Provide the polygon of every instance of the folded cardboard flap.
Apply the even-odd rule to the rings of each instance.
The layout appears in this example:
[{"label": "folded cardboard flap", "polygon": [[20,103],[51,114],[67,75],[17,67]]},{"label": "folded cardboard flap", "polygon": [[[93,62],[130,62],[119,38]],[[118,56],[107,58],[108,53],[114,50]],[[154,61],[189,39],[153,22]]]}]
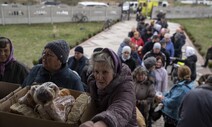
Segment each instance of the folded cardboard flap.
[{"label": "folded cardboard flap", "polygon": [[[30,88],[28,87],[26,87],[14,93],[12,93],[14,94],[6,99],[8,100],[6,100],[0,104],[0,127],[6,127],[10,126],[23,127],[74,127],[77,125],[71,125],[67,123],[59,122],[48,120],[33,118],[28,117],[21,115],[10,113],[10,106],[14,105],[13,104],[18,102],[18,99],[25,95]],[[92,103],[89,103],[80,120],[81,123],[91,119],[95,114],[95,108],[94,108]],[[85,92],[76,91],[74,90],[70,90],[71,95],[75,97],[76,98],[81,94]],[[11,122],[12,121],[14,122]]]},{"label": "folded cardboard flap", "polygon": [[13,91],[19,88],[20,86],[20,85],[12,83],[4,82],[0,81],[0,99],[1,99],[8,95],[9,94]]}]

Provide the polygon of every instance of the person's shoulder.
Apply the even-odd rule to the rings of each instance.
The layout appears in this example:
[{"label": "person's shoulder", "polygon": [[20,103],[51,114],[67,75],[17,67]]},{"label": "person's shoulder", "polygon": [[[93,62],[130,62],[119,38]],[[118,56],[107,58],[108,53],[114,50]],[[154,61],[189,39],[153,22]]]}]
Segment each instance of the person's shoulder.
[{"label": "person's shoulder", "polygon": [[12,60],[11,65],[21,68],[24,68],[29,69],[26,65],[18,61],[13,61]]}]

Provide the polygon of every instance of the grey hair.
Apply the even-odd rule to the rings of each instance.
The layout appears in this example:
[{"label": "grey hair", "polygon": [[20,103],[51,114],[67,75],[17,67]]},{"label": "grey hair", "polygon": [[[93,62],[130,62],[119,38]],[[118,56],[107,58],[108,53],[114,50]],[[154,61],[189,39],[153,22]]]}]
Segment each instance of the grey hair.
[{"label": "grey hair", "polygon": [[144,74],[147,75],[148,74],[147,70],[143,67],[141,66],[137,66],[139,67],[136,67],[132,74],[134,80],[136,80],[136,75],[140,74]]},{"label": "grey hair", "polygon": [[93,53],[93,54],[90,61],[92,66],[92,71],[94,66],[95,66],[95,62],[101,62],[105,63],[105,65],[109,67],[113,70],[115,70],[115,68],[113,60],[111,56],[106,52],[105,53],[102,49],[102,51]]}]

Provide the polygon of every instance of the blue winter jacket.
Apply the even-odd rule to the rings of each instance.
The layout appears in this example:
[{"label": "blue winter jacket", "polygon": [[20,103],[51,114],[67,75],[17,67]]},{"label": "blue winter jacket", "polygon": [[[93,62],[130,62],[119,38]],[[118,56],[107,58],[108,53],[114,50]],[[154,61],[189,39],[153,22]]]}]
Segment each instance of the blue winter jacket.
[{"label": "blue winter jacket", "polygon": [[180,105],[183,99],[183,98],[186,94],[187,93],[192,89],[193,89],[195,85],[194,86],[194,82],[189,82],[187,85],[186,81],[181,81],[183,82],[180,82],[172,87],[169,93],[165,94],[165,97],[163,101],[164,107],[162,110],[162,112],[173,119],[178,120],[179,118],[178,114]]},{"label": "blue winter jacket", "polygon": [[66,65],[61,69],[57,72],[53,74],[49,73],[46,69],[45,70],[42,64],[39,64],[32,68],[32,69],[29,74],[24,81],[22,85],[23,87],[25,86],[29,86],[33,84],[35,82],[39,84],[41,84],[45,82],[52,82],[56,84],[59,87],[67,88],[80,91],[84,91],[83,84],[81,81],[80,77],[70,69],[69,69],[67,65]]},{"label": "blue winter jacket", "polygon": [[166,51],[169,53],[170,57],[174,57],[174,52],[175,52],[173,43],[170,41],[166,44]]}]

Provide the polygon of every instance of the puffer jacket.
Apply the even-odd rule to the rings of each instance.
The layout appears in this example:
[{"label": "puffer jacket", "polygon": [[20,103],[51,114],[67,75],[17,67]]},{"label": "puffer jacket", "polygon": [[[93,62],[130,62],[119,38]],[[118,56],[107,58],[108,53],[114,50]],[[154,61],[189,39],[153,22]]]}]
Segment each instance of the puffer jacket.
[{"label": "puffer jacket", "polygon": [[135,87],[133,83],[130,69],[124,64],[122,64],[121,69],[121,71],[111,82],[104,90],[98,90],[96,84],[93,74],[92,73],[88,80],[88,84],[90,87],[90,91],[93,102],[94,101],[98,114],[93,117],[92,121],[96,122],[101,120],[105,122],[106,123],[108,127],[137,127],[136,114],[136,104]]},{"label": "puffer jacket", "polygon": [[195,85],[194,86],[194,82],[184,81],[182,81],[172,87],[169,93],[166,94],[164,100],[163,99],[164,109],[163,107],[162,112],[171,118],[177,120],[179,119],[178,112],[179,112],[179,108],[184,96],[192,89],[193,89]]}]

